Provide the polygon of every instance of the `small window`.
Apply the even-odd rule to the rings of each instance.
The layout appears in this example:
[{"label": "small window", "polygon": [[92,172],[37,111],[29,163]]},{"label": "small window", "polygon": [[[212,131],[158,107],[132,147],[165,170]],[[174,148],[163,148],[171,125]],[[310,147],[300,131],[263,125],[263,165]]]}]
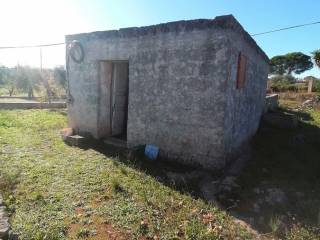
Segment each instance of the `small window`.
[{"label": "small window", "polygon": [[241,53],[239,53],[238,60],[237,77],[237,89],[241,89],[244,88],[245,83],[246,73],[247,57],[245,56]]}]

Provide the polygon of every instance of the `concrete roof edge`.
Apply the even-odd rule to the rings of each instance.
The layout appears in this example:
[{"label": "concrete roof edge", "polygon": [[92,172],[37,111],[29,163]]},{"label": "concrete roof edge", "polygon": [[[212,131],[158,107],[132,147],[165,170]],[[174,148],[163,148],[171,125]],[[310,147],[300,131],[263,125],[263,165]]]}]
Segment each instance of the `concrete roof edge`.
[{"label": "concrete roof edge", "polygon": [[227,15],[223,16],[219,16],[214,19],[215,21],[219,22],[219,25],[232,30],[242,35],[245,40],[246,41],[254,48],[255,48],[259,55],[263,57],[266,62],[269,63],[269,58],[265,52],[263,51],[252,37],[242,26],[233,15]]},{"label": "concrete roof edge", "polygon": [[186,20],[170,22],[147,26],[139,27],[120,28],[119,30],[96,31],[94,32],[74,34],[65,36],[65,41],[69,42],[73,40],[85,40],[101,38],[124,37],[134,37],[148,35],[154,35],[158,33],[177,32],[182,31],[187,31],[207,29],[216,27],[221,28],[230,29],[237,32],[242,35],[245,40],[264,58],[266,62],[269,62],[269,58],[261,48],[257,44],[248,32],[247,33],[238,21],[237,21],[233,15],[225,15],[223,16],[218,16],[213,19],[204,19]]}]

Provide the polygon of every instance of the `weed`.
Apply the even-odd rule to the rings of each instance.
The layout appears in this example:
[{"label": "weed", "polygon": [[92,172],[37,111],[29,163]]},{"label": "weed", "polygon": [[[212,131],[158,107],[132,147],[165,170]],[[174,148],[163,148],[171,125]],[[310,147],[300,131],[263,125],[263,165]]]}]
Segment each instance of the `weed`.
[{"label": "weed", "polygon": [[85,228],[82,228],[78,231],[77,236],[79,238],[86,238],[90,236],[90,230]]},{"label": "weed", "polygon": [[112,179],[111,184],[112,188],[115,193],[124,193],[125,191],[123,187],[121,185],[117,179]]},{"label": "weed", "polygon": [[19,182],[18,177],[19,177],[19,173],[12,173],[14,172],[8,173],[0,170],[0,190],[1,190],[5,192],[9,193],[14,189],[15,185]]},{"label": "weed", "polygon": [[120,169],[120,171],[123,175],[127,175],[128,173],[126,169],[124,168],[126,167],[121,166]]},{"label": "weed", "polygon": [[282,220],[281,222],[281,217],[280,217],[276,215],[272,217],[271,217],[269,222],[269,226],[272,232],[275,234],[277,233],[280,227]]},{"label": "weed", "polygon": [[185,232],[185,238],[189,240],[200,240],[218,239],[218,237],[216,236],[208,230],[208,228],[197,219],[193,219],[186,225]]}]

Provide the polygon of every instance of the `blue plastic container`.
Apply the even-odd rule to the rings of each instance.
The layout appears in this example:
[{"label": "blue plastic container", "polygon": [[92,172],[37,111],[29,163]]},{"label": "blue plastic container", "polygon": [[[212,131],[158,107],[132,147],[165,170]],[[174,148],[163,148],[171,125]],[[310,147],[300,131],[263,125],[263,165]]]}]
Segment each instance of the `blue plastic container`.
[{"label": "blue plastic container", "polygon": [[159,152],[159,147],[156,146],[151,144],[147,144],[145,147],[145,156],[146,156],[151,160],[156,160],[158,156]]}]

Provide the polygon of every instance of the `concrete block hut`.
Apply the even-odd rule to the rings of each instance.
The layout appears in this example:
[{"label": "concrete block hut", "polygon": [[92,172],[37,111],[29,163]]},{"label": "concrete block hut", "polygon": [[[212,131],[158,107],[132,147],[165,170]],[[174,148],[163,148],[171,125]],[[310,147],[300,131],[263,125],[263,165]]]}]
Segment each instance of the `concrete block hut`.
[{"label": "concrete block hut", "polygon": [[215,18],[173,22],[145,27],[135,27],[116,30],[66,35],[67,51],[67,67],[69,86],[68,118],[70,127],[79,134],[89,134],[96,138],[120,138],[130,147],[147,144],[156,144],[169,159],[191,165],[197,165],[209,169],[220,169],[226,166],[256,132],[264,106],[268,71],[268,58],[251,37],[242,27],[232,15]]}]

